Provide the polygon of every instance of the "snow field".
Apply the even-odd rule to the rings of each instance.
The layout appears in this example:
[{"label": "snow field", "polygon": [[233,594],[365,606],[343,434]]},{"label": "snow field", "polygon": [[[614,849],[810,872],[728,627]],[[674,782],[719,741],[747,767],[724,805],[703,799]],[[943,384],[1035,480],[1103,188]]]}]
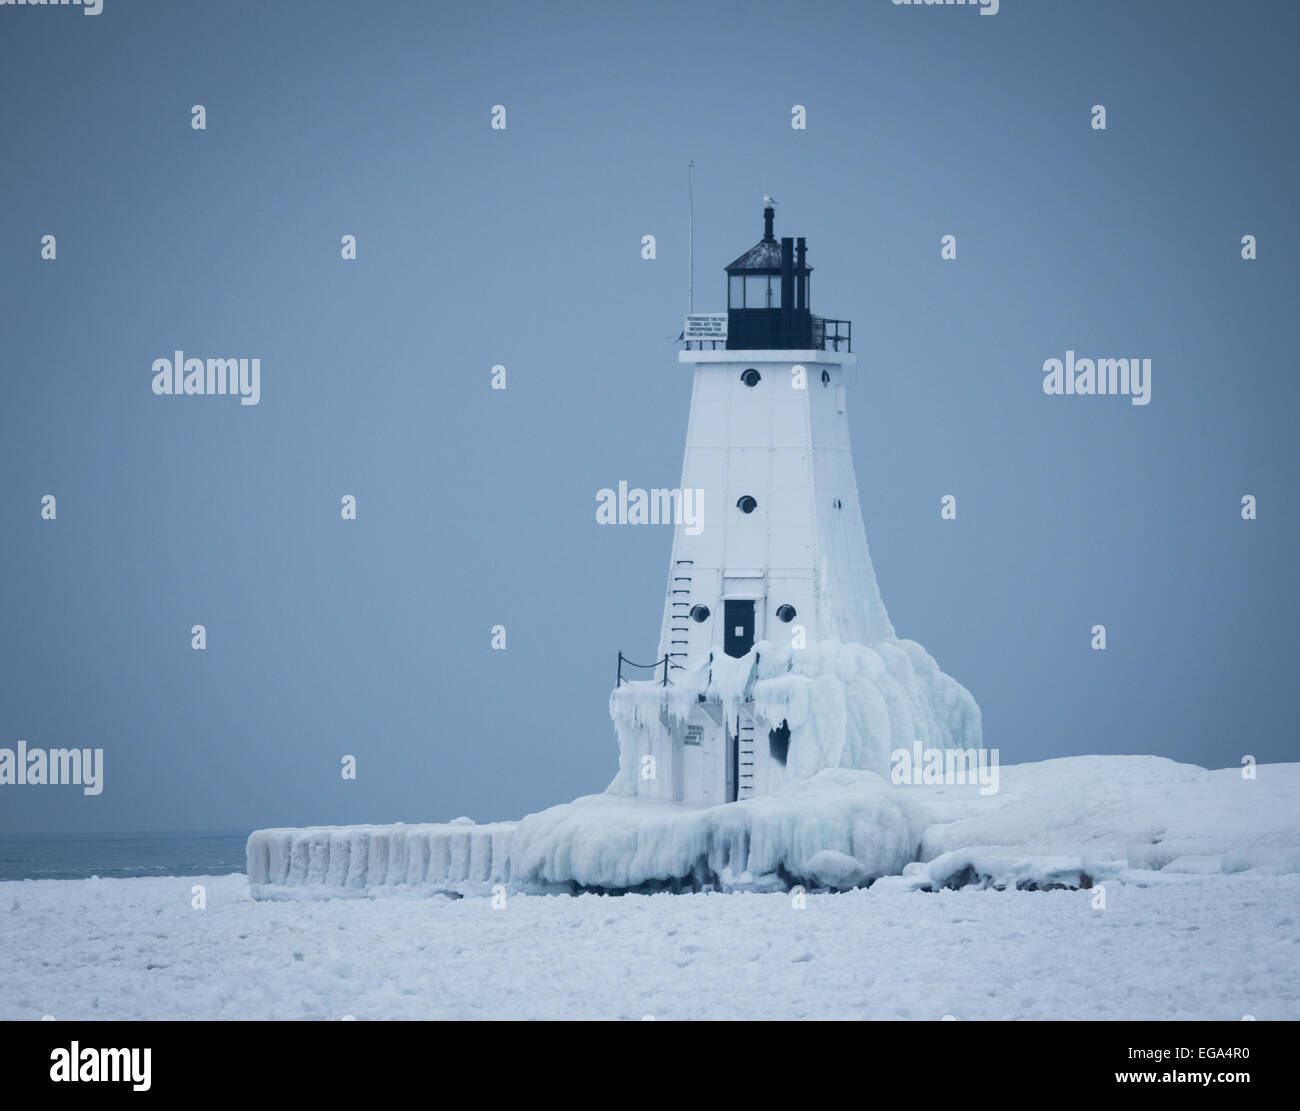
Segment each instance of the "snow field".
[{"label": "snow field", "polygon": [[[0,930],[7,958],[0,966],[0,1019],[60,1019],[463,1019],[891,1019],[1186,1019],[1300,1019],[1300,876],[1133,873],[1107,884],[1107,909],[1094,910],[1091,891],[893,893],[881,887],[807,897],[805,910],[787,893],[596,896],[509,896],[500,910],[488,899],[405,894],[299,903],[253,901],[242,876],[0,883]],[[190,909],[196,882],[207,885],[207,909]]]}]

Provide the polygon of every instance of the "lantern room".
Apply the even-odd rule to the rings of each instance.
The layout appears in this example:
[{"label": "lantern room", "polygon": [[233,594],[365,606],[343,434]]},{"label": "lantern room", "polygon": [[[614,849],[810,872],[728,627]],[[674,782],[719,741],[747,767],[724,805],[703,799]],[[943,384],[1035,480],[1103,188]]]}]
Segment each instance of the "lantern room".
[{"label": "lantern room", "polygon": [[727,348],[734,350],[774,349],[807,349],[813,346],[813,325],[809,300],[811,267],[806,264],[806,239],[785,237],[778,242],[774,236],[774,210],[770,205],[764,209],[764,235],[761,241],[726,267],[728,278],[728,313]]}]

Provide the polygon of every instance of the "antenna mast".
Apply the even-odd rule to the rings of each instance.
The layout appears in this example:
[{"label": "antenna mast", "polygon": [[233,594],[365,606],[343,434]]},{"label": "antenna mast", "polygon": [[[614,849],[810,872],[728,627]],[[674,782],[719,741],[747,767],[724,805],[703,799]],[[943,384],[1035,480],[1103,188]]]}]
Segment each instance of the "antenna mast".
[{"label": "antenna mast", "polygon": [[688,239],[688,315],[693,313],[693,169],[694,163],[691,159],[688,165],[688,198],[690,217]]}]

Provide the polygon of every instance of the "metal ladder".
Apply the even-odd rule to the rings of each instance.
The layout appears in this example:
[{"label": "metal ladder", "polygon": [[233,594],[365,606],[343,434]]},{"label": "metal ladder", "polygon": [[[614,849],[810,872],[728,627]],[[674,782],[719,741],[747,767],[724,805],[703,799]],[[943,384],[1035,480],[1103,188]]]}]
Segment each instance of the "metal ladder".
[{"label": "metal ladder", "polygon": [[756,763],[754,727],[752,721],[748,723],[738,717],[738,729],[737,768],[738,778],[737,801],[753,797],[755,786],[755,767]]},{"label": "metal ladder", "polygon": [[690,597],[693,584],[693,560],[675,560],[669,584],[670,612],[670,635],[666,653],[671,669],[682,669],[683,665],[678,659],[685,659],[687,651],[691,602]]}]

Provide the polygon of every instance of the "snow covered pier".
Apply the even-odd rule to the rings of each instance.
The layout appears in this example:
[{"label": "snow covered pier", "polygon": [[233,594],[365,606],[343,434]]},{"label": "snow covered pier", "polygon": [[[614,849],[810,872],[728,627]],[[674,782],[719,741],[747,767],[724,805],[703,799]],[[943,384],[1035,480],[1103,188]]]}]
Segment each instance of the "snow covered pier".
[{"label": "snow covered pier", "polygon": [[881,892],[929,892],[962,887],[1039,891],[1087,888],[1099,882],[1144,885],[1175,882],[1183,875],[1300,874],[1300,764],[1210,770],[1157,757],[1112,755],[1065,758],[1002,768],[998,792],[986,795],[978,784],[895,785],[871,771],[835,767],[782,785],[770,795],[712,806],[608,793],[589,796],[511,821],[477,825],[464,818],[449,823],[261,830],[250,835],[247,847],[249,889],[257,900],[396,893],[491,895],[498,884],[518,893],[709,891],[845,890],[868,885]]},{"label": "snow covered pier", "polygon": [[265,899],[384,893],[404,889],[432,894],[488,895],[498,883],[516,892],[699,890],[783,890],[793,885],[843,890],[898,873],[915,858],[925,826],[924,812],[909,798],[872,773],[835,769],[788,785],[773,796],[711,807],[605,794],[586,797],[510,822],[476,825],[465,819],[453,823],[259,830],[247,842],[247,873],[252,896]]},{"label": "snow covered pier", "polygon": [[402,887],[460,894],[487,894],[494,885],[510,882],[511,849],[517,822],[503,822],[477,825],[465,818],[448,823],[428,824],[267,829],[252,832],[246,847],[249,888],[255,898],[273,898],[372,893],[377,889]]}]

